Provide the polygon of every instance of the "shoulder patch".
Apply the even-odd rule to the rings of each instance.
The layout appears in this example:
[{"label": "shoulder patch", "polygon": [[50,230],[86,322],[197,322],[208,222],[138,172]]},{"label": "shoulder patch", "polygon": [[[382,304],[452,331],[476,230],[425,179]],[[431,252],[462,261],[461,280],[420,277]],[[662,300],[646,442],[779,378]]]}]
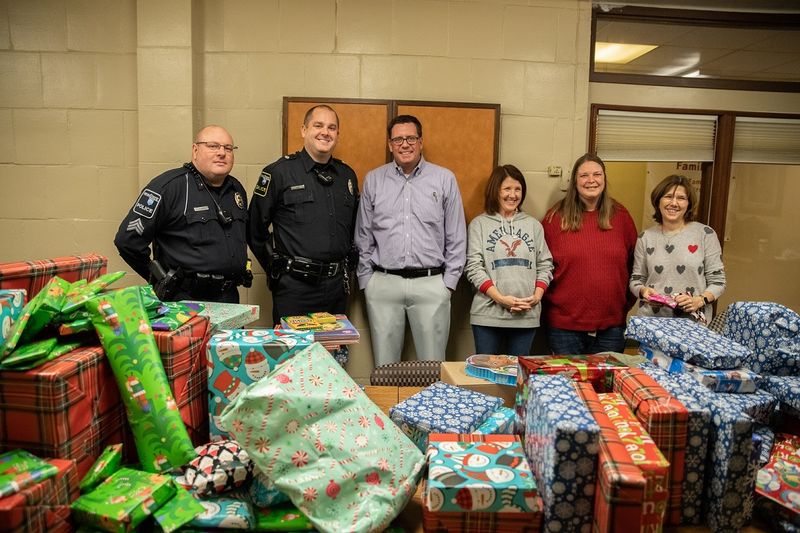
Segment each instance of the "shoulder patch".
[{"label": "shoulder patch", "polygon": [[267,195],[270,183],[271,183],[271,174],[263,170],[254,189],[254,195],[264,197]]},{"label": "shoulder patch", "polygon": [[154,216],[155,212],[161,201],[161,195],[152,191],[149,189],[144,189],[134,205],[133,212],[145,218],[150,219]]}]

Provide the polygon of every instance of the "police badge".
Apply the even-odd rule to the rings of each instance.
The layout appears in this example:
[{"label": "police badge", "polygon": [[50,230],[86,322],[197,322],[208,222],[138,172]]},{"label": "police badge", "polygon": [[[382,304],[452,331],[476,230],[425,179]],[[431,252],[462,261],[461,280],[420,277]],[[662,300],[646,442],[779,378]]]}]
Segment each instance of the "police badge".
[{"label": "police badge", "polygon": [[354,188],[352,179],[348,179],[348,189],[351,196],[354,194]]},{"label": "police badge", "polygon": [[245,208],[244,207],[244,202],[242,197],[240,193],[236,192],[234,196],[235,201],[237,206],[241,209]]}]

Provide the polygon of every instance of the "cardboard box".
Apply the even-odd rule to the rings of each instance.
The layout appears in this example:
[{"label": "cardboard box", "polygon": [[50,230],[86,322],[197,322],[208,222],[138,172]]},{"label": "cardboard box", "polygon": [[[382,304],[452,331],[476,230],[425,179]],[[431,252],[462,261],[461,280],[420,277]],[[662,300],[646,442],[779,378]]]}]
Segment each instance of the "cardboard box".
[{"label": "cardboard box", "polygon": [[486,380],[470,376],[466,374],[466,362],[461,361],[457,362],[443,362],[441,366],[441,381],[449,384],[454,385],[492,396],[498,397],[503,400],[503,405],[507,407],[514,407],[516,389],[512,386],[498,384],[490,382]]}]

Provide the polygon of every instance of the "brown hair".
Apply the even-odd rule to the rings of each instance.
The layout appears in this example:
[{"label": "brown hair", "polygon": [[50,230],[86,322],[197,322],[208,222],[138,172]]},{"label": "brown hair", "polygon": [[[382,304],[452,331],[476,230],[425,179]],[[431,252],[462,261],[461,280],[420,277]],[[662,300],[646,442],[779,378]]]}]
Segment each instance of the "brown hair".
[{"label": "brown hair", "polygon": [[577,159],[574,164],[565,197],[550,208],[545,217],[546,221],[550,222],[557,211],[561,216],[561,231],[577,231],[581,228],[585,206],[578,193],[577,186],[577,175],[579,167],[587,162],[597,163],[602,169],[604,176],[604,189],[598,201],[597,207],[598,215],[598,225],[600,229],[607,230],[612,228],[611,221],[615,211],[617,202],[609,194],[609,186],[604,162],[596,154],[586,153]]},{"label": "brown hair", "polygon": [[[487,183],[485,191],[484,208],[487,214],[495,214],[500,211],[499,202],[499,193],[502,183],[506,177],[511,178],[520,183],[521,187],[521,192],[520,207],[526,196],[526,184],[524,176],[518,168],[513,165],[508,164],[495,167],[491,174]],[[522,210],[519,206],[517,210]]]},{"label": "brown hair", "polygon": [[331,111],[335,115],[336,119],[337,127],[339,124],[339,117],[335,110],[331,107],[325,104],[318,104],[308,109],[304,117],[303,124],[307,127],[312,117],[315,110],[320,109],[325,109]]},{"label": "brown hair", "polygon": [[684,221],[687,222],[694,220],[698,201],[697,194],[689,179],[686,176],[673,174],[668,176],[656,185],[652,191],[650,196],[652,205],[654,209],[653,219],[659,224],[663,224],[663,218],[659,207],[661,198],[674,188],[681,186],[685,189],[688,199],[688,205],[684,215]]}]

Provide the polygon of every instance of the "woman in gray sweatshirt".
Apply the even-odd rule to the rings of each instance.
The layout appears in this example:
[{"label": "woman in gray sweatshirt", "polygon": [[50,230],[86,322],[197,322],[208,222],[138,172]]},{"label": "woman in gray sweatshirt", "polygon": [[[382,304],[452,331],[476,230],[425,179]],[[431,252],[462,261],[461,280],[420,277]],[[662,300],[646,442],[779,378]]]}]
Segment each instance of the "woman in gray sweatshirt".
[{"label": "woman in gray sweatshirt", "polygon": [[495,167],[486,186],[484,212],[471,221],[468,232],[468,245],[465,275],[476,290],[471,307],[470,317],[477,353],[489,354],[528,355],[540,320],[541,299],[552,278],[553,264],[540,222],[519,208],[526,197],[526,184],[523,174],[512,164]]}]

